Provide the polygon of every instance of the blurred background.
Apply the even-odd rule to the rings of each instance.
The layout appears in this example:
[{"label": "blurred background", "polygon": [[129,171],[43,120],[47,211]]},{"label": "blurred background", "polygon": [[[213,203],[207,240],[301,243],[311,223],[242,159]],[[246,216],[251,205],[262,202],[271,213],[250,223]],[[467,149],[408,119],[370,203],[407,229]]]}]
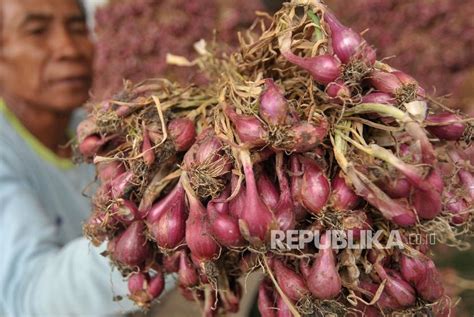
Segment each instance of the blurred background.
[{"label": "blurred background", "polygon": [[[151,77],[164,77],[182,82],[202,80],[194,70],[167,65],[165,59],[167,53],[181,55],[191,59],[195,56],[193,44],[202,38],[208,40],[217,39],[224,51],[232,51],[238,44],[236,33],[251,25],[256,10],[277,11],[283,1],[272,0],[118,0],[85,0],[90,16],[89,21],[95,32],[97,48],[96,53],[94,86],[91,94],[93,99],[98,100],[110,97],[122,87],[124,78],[136,82]],[[327,4],[345,24],[360,32],[377,50],[379,59],[384,58],[387,63],[415,77],[431,94],[445,98],[444,103],[474,115],[474,1],[458,0],[339,0],[326,0]],[[463,300],[458,309],[458,316],[471,316],[474,311],[474,292],[461,290],[474,286],[465,279],[474,279],[473,251],[459,253],[456,249],[444,248],[437,252],[438,263],[447,270],[443,273],[451,295],[461,295]],[[182,299],[178,293],[171,293],[154,309],[143,315],[150,316],[192,316],[198,314],[198,308]],[[251,276],[247,281],[248,291],[240,316],[248,316],[253,305],[258,276]]]}]

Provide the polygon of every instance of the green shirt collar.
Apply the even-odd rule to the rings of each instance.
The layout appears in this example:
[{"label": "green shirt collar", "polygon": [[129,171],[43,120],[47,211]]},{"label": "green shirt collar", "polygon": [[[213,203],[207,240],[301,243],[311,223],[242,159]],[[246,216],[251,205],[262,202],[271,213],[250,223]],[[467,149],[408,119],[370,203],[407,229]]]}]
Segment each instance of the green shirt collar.
[{"label": "green shirt collar", "polygon": [[73,162],[69,159],[59,157],[55,153],[45,146],[34,136],[27,130],[13,113],[7,107],[2,99],[0,99],[0,113],[3,114],[6,119],[17,133],[32,149],[40,158],[46,161],[63,170],[72,169],[74,166]]}]

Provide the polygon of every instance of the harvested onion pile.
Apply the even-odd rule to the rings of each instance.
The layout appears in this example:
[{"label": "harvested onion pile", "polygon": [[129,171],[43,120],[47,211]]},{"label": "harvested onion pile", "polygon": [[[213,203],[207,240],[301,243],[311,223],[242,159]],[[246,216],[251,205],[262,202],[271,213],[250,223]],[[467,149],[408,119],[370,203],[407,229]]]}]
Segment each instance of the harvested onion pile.
[{"label": "harvested onion pile", "polygon": [[[165,273],[176,273],[179,288],[186,299],[200,302],[205,316],[237,312],[242,291],[239,279],[258,269],[266,273],[259,290],[258,307],[263,316],[343,315],[420,314],[449,315],[453,304],[445,294],[429,251],[429,239],[461,248],[466,246],[462,238],[472,233],[474,184],[472,144],[472,120],[450,110],[428,96],[412,77],[376,60],[375,50],[356,33],[341,24],[327,8],[315,1],[293,0],[272,17],[262,14],[250,30],[241,36],[241,50],[228,57],[219,57],[201,43],[196,46],[201,57],[191,63],[173,56],[170,61],[199,66],[211,80],[207,87],[182,87],[163,79],[146,81],[136,86],[129,85],[113,99],[95,105],[89,117],[78,128],[78,148],[84,159],[95,163],[100,187],[93,199],[94,212],[84,227],[85,234],[96,244],[108,241],[108,257],[129,281],[130,298],[144,308],[162,293]],[[335,231],[346,233],[357,241],[363,239],[364,230],[381,232],[381,245],[387,244],[392,230],[398,230],[405,248],[335,249],[323,247]],[[310,242],[297,249],[271,247],[272,229],[288,233],[296,230],[321,231],[320,248]],[[420,241],[411,241],[416,234]]]}]

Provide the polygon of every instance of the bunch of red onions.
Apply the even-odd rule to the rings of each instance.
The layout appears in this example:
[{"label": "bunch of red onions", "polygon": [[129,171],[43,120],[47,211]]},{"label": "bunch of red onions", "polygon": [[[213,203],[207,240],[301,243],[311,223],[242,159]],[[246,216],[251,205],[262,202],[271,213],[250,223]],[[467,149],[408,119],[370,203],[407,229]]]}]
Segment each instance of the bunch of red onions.
[{"label": "bunch of red onions", "polygon": [[[221,57],[201,48],[204,58],[198,62],[211,80],[208,87],[183,87],[164,80],[154,80],[132,87],[128,86],[113,99],[94,105],[91,114],[78,128],[78,149],[84,160],[96,163],[99,187],[93,199],[94,210],[83,230],[94,244],[108,243],[107,255],[129,281],[130,298],[143,307],[148,307],[163,291],[164,275],[175,273],[178,287],[186,299],[199,302],[205,317],[238,311],[242,292],[241,278],[256,270],[265,274],[259,288],[258,306],[262,316],[342,315],[371,316],[420,313],[447,315],[451,309],[437,270],[429,254],[429,235],[434,234],[439,242],[455,244],[462,238],[459,232],[471,232],[474,174],[470,144],[472,120],[462,114],[440,109],[412,77],[376,60],[375,51],[359,34],[341,24],[328,9],[315,1],[304,7],[304,15],[294,16],[293,9],[301,4],[296,0],[279,11],[261,35],[241,42],[241,50],[228,57]],[[335,231],[358,242],[365,241],[367,232],[381,231],[385,244],[392,229],[399,233],[403,247],[356,249],[330,247]],[[310,244],[298,235],[298,248],[274,247],[275,231],[286,234],[306,230],[319,233]],[[423,243],[412,243],[411,236],[416,233]],[[215,71],[216,64],[231,71]],[[313,42],[318,43],[316,49],[308,49]]]}]

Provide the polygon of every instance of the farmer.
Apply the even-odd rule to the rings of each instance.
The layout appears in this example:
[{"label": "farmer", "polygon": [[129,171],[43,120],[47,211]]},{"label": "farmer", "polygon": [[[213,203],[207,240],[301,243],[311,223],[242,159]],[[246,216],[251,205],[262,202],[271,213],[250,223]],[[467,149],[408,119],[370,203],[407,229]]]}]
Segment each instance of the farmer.
[{"label": "farmer", "polygon": [[113,301],[114,296],[126,294],[126,284],[117,272],[112,272],[107,260],[100,255],[105,247],[95,248],[82,236],[82,223],[88,216],[90,208],[88,199],[80,194],[93,178],[94,172],[90,166],[83,165],[75,166],[71,161],[71,148],[68,143],[79,119],[76,111],[87,99],[91,82],[93,49],[86,26],[84,12],[75,0],[0,0],[0,226],[0,316],[100,316],[120,315],[133,309],[131,302],[127,299],[117,302]]}]

